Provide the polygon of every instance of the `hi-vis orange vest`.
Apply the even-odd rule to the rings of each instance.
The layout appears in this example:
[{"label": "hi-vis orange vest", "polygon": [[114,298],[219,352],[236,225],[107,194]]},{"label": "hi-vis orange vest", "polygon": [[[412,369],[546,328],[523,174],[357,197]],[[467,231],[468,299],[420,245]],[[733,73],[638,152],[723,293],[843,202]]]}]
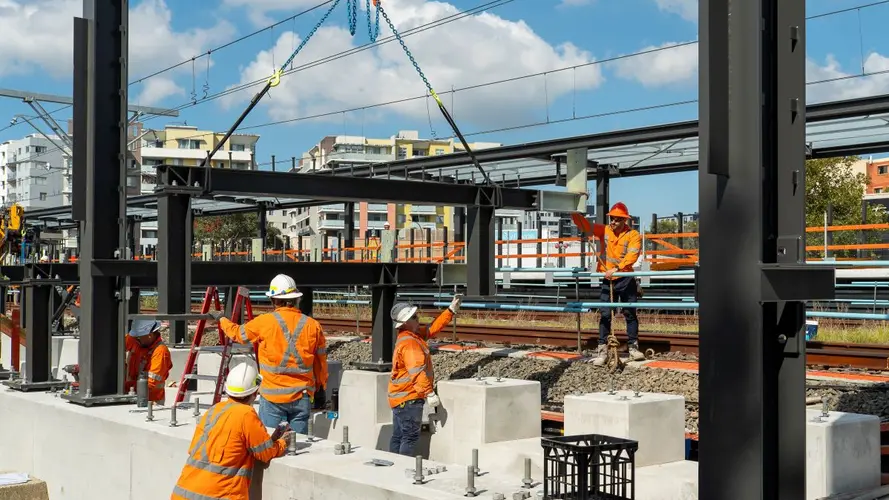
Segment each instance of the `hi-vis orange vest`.
[{"label": "hi-vis orange vest", "polygon": [[433,391],[434,375],[432,361],[426,340],[434,337],[453,319],[453,314],[449,309],[445,309],[433,322],[428,328],[422,326],[419,335],[407,330],[400,330],[395,345],[392,363],[392,370],[388,387],[388,398],[391,409],[411,400],[423,399]]},{"label": "hi-vis orange vest", "polygon": [[640,255],[642,243],[641,234],[628,226],[621,233],[616,235],[609,225],[595,224],[593,228],[594,236],[598,238],[600,251],[597,266],[597,272],[604,272],[611,269],[615,269],[619,272],[631,272]]},{"label": "hi-vis orange vest", "polygon": [[148,382],[148,396],[150,401],[163,404],[165,400],[165,383],[172,367],[171,354],[168,348],[160,337],[149,348],[142,347],[134,337],[127,335],[125,341],[126,351],[130,352],[124,390],[129,391],[131,387],[135,390],[140,373],[145,372]]},{"label": "hi-vis orange vest", "polygon": [[219,328],[224,334],[236,342],[245,344],[259,342],[258,360],[260,373],[263,378],[259,392],[262,397],[272,403],[287,403],[299,399],[306,393],[313,398],[317,389],[326,387],[328,376],[326,341],[320,324],[294,307],[278,307],[274,312],[263,314],[243,325],[239,325],[225,318],[219,318]]},{"label": "hi-vis orange vest", "polygon": [[235,500],[249,500],[249,486],[255,461],[269,462],[273,458],[283,456],[286,450],[285,439],[272,440],[252,406],[229,400],[225,400],[211,407],[201,419],[196,429],[188,451],[189,456],[171,496],[172,500],[223,498]]}]

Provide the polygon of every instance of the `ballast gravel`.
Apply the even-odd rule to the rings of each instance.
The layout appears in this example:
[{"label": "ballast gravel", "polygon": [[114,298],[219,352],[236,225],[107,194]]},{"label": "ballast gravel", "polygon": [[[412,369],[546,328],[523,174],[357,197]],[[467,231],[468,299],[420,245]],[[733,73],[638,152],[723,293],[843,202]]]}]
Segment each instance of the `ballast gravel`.
[{"label": "ballast gravel", "polygon": [[[686,401],[686,432],[698,433],[698,373],[627,366],[621,373],[611,374],[603,367],[595,367],[591,362],[562,362],[529,358],[510,358],[476,354],[469,352],[437,352],[432,356],[436,381],[474,377],[478,375],[540,381],[542,388],[542,399],[544,409],[561,410],[566,394],[608,391],[612,387],[616,390],[633,390],[683,395]],[[889,419],[889,384],[865,385],[836,381],[808,380],[807,385],[807,398],[820,398],[827,401],[829,410],[878,415],[883,419]],[[328,358],[342,362],[345,369],[354,369],[354,363],[371,361],[370,344],[363,342],[331,342],[328,348]],[[680,353],[656,354],[655,359],[695,360],[694,356]],[[817,403],[810,408],[821,409],[823,404]]]}]

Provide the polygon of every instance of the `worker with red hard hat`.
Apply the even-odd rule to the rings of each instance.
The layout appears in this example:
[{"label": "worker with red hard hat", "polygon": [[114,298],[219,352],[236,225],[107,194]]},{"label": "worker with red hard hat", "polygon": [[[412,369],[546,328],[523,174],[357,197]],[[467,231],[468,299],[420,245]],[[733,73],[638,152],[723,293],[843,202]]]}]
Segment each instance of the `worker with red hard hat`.
[{"label": "worker with red hard hat", "polygon": [[249,487],[256,461],[268,462],[285,454],[288,446],[295,436],[293,432],[280,427],[270,436],[252,407],[263,379],[252,362],[245,362],[231,369],[225,381],[225,392],[229,398],[212,406],[199,421],[189,448],[189,456],[171,495],[171,499],[218,499],[247,500],[249,496]]},{"label": "worker with red hard hat", "polygon": [[136,388],[137,382],[141,374],[145,372],[148,382],[148,400],[162,405],[165,401],[165,383],[172,368],[172,364],[170,351],[163,341],[159,332],[161,325],[157,320],[134,320],[125,341],[126,354],[128,354],[127,375],[125,382],[125,391]]},{"label": "worker with red hard hat", "polygon": [[414,457],[420,433],[424,403],[434,410],[441,403],[434,390],[434,375],[431,355],[426,341],[436,335],[449,324],[462,302],[461,295],[455,295],[449,307],[444,311],[428,327],[420,325],[417,313],[419,307],[405,302],[396,303],[390,311],[390,315],[398,332],[392,359],[392,370],[388,387],[388,400],[393,412],[393,431],[389,448],[389,452]]},{"label": "worker with red hard hat", "polygon": [[[629,225],[630,215],[627,207],[622,201],[614,204],[607,214],[609,221],[608,225],[594,224],[592,228],[594,236],[599,239],[599,255],[597,261],[597,272],[604,273],[600,295],[600,302],[615,302],[636,303],[639,297],[638,284],[634,276],[613,276],[619,272],[632,272],[634,265],[641,255],[642,241],[641,234]],[[627,347],[630,359],[636,361],[646,359],[638,346],[638,333],[639,329],[638,318],[634,307],[621,307],[625,319],[628,339]],[[611,333],[612,307],[604,307],[600,309],[599,336],[597,355],[593,362],[595,366],[603,366],[607,360],[607,341]]]},{"label": "worker with red hard hat", "polygon": [[236,342],[246,344],[259,342],[258,361],[263,380],[258,392],[262,397],[259,404],[259,417],[267,427],[274,427],[282,421],[289,421],[291,429],[300,434],[308,434],[308,421],[313,406],[323,406],[326,396],[324,389],[328,379],[326,340],[321,325],[314,319],[302,313],[298,308],[299,299],[303,294],[298,290],[294,279],[288,275],[280,274],[273,278],[266,293],[275,308],[273,312],[260,315],[245,324],[239,325],[223,317],[221,312],[215,311],[208,313],[218,321],[220,332]]}]

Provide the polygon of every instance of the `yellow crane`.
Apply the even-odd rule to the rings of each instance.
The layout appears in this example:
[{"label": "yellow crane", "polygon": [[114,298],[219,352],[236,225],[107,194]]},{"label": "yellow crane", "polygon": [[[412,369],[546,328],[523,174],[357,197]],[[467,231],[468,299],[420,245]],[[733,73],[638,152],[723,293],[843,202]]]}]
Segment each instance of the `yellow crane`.
[{"label": "yellow crane", "polygon": [[7,207],[0,208],[0,260],[5,261],[7,257],[20,244],[22,236],[22,226],[24,210],[20,205],[14,203]]}]

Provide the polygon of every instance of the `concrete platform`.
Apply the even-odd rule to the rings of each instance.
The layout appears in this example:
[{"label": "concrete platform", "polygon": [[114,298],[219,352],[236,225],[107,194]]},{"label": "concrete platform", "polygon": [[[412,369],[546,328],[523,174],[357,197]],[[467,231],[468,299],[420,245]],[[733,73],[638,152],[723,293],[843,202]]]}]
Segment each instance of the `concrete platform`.
[{"label": "concrete platform", "polygon": [[[130,413],[131,406],[83,408],[45,393],[19,393],[2,388],[0,392],[0,441],[17,453],[0,453],[0,469],[19,470],[45,479],[52,500],[96,499],[101,498],[152,500],[168,497],[181,471],[194,430],[193,418],[179,419],[180,425],[174,428],[168,425],[168,412],[158,413],[154,422],[145,422],[145,413]],[[423,465],[445,465],[448,471],[430,476],[424,485],[413,485],[404,470],[414,468],[414,459],[361,447],[348,455],[334,455],[332,441],[313,442],[296,456],[274,460],[266,471],[254,478],[264,500],[316,499],[408,499],[454,500],[464,497],[466,469],[455,464],[428,462]],[[476,488],[485,491],[484,496],[502,493],[509,497],[521,488],[521,478],[492,473],[476,478]],[[395,462],[390,468],[365,465],[374,457]]]}]

